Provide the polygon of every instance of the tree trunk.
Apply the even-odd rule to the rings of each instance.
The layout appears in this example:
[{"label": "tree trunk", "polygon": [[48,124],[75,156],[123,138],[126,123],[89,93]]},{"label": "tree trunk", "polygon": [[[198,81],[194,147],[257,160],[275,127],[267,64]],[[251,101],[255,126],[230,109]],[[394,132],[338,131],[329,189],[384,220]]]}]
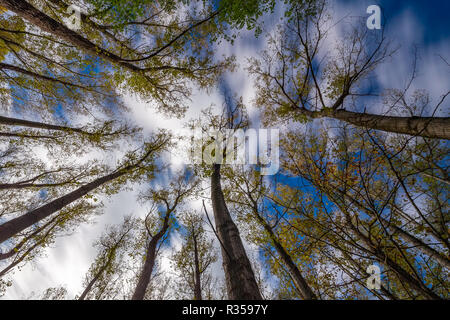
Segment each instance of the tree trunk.
[{"label": "tree trunk", "polygon": [[150,281],[154,266],[156,257],[156,247],[158,242],[164,233],[160,232],[156,236],[152,238],[147,247],[145,260],[143,268],[140,274],[138,282],[132,297],[132,300],[143,300],[146,292],[146,290]]},{"label": "tree trunk", "polygon": [[97,281],[105,270],[109,263],[105,265],[104,265],[90,282],[89,283],[78,299],[79,300],[84,300],[87,295],[91,290],[96,281]]},{"label": "tree trunk", "polygon": [[259,214],[255,213],[257,218],[269,235],[275,248],[286,267],[287,267],[295,285],[302,298],[306,300],[310,300],[317,299],[317,297],[306,281],[303,277],[300,271],[288,253],[278,240],[271,227],[267,223]]},{"label": "tree trunk", "polygon": [[194,247],[194,254],[195,274],[194,295],[194,300],[202,300],[201,283],[201,274],[199,262],[198,252],[198,248],[197,243],[196,236],[195,233],[193,237]]},{"label": "tree trunk", "polygon": [[[126,41],[123,41],[116,38],[114,34],[110,32],[107,28],[94,22],[87,16],[84,13],[80,12],[80,16],[82,23],[89,24],[89,28],[90,27],[99,31],[111,40],[117,43],[122,47],[130,51],[134,51],[126,44]],[[49,0],[56,5],[64,11],[66,11],[69,6],[69,5],[60,0]]]},{"label": "tree trunk", "polygon": [[135,163],[127,166],[115,172],[97,179],[69,193],[25,214],[16,218],[10,220],[0,225],[0,244],[11,237],[36,223],[41,220],[46,218],[67,205],[79,199],[91,191],[102,185],[128,173],[128,172],[136,167],[151,155],[150,154],[159,149],[165,143],[164,141],[148,150],[144,156]]},{"label": "tree trunk", "polygon": [[356,226],[349,220],[347,215],[347,221],[351,228],[358,236],[367,247],[379,260],[385,264],[395,272],[400,279],[400,280],[409,285],[418,292],[422,293],[427,299],[438,300],[443,299],[435,293],[429,288],[420,281],[412,276],[403,267],[393,260],[379,247],[373,244],[371,240]]},{"label": "tree trunk", "polygon": [[349,111],[340,109],[329,111],[312,111],[297,108],[298,112],[312,118],[319,118],[328,117],[347,122],[359,127],[368,128],[388,132],[412,135],[430,138],[445,139],[450,139],[450,117],[405,117],[382,115],[369,114]]},{"label": "tree trunk", "polygon": [[90,133],[82,130],[78,128],[75,128],[64,126],[55,125],[44,123],[39,122],[20,119],[1,116],[0,117],[0,124],[3,125],[16,126],[20,126],[40,129],[51,130],[61,131],[68,132],[75,132],[83,134],[87,134],[89,135]]},{"label": "tree trunk", "polygon": [[171,210],[168,208],[166,213],[164,219],[163,225],[161,229],[156,235],[152,237],[147,247],[145,260],[143,268],[139,277],[138,282],[132,297],[132,300],[143,300],[149,283],[151,278],[156,258],[156,248],[159,241],[165,234],[169,227],[169,219],[173,209]]},{"label": "tree trunk", "polygon": [[52,214],[85,195],[103,184],[113,180],[125,174],[127,171],[120,171],[104,176],[73,191],[67,194],[23,215],[8,221],[1,225],[0,226],[0,244],[16,234],[26,229],[41,220],[46,218]]},{"label": "tree trunk", "polygon": [[218,236],[221,243],[221,248],[226,282],[229,299],[234,300],[262,300],[250,262],[247,256],[237,227],[231,217],[225,202],[220,180],[220,164],[214,164],[211,179],[211,196],[212,204]]},{"label": "tree trunk", "polygon": [[334,118],[350,123],[357,126],[379,130],[383,131],[431,138],[446,139],[450,139],[450,117],[444,117],[440,118],[436,117],[409,117],[387,116],[352,112],[344,110],[337,110],[332,113]]},{"label": "tree trunk", "polygon": [[85,299],[87,295],[92,289],[94,285],[106,270],[112,263],[114,259],[115,254],[118,248],[121,244],[129,230],[122,234],[122,235],[114,245],[107,251],[108,253],[107,257],[105,262],[98,271],[88,284],[78,299],[79,300],[85,300]]},{"label": "tree trunk", "polygon": [[0,0],[0,5],[32,23],[44,31],[60,38],[88,53],[102,58],[113,63],[118,64],[132,71],[142,71],[139,67],[124,61],[118,56],[101,48],[94,43],[50,17],[25,1],[21,0]]}]

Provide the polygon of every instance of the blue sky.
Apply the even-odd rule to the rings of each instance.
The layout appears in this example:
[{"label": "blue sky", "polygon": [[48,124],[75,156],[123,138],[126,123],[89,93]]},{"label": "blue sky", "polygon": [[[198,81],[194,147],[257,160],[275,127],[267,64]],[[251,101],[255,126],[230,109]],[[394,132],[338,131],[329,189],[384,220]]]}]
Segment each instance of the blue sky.
[{"label": "blue sky", "polygon": [[[409,93],[417,89],[424,89],[428,91],[433,102],[438,101],[441,95],[447,92],[450,87],[450,68],[445,64],[450,62],[450,1],[425,0],[412,1],[402,0],[398,1],[386,0],[367,0],[361,1],[347,0],[334,1],[338,14],[344,15],[348,14],[358,16],[368,17],[370,15],[364,12],[369,5],[378,4],[382,10],[387,38],[392,41],[393,46],[399,46],[399,50],[392,59],[388,60],[375,71],[376,86],[383,88],[404,88],[411,75],[415,46],[417,49],[418,58],[417,65],[417,77],[413,84]],[[439,109],[439,116],[448,115],[449,108],[448,103]],[[371,110],[378,113],[382,110]]]},{"label": "blue sky", "polygon": [[450,21],[449,17],[450,11],[450,1],[444,0],[368,0],[339,0],[346,5],[366,7],[372,4],[376,4],[380,6],[388,22],[393,19],[397,18],[403,11],[408,10],[413,13],[415,17],[419,20],[420,24],[423,29],[422,45],[427,45],[434,42],[438,42],[449,38],[450,34]]}]

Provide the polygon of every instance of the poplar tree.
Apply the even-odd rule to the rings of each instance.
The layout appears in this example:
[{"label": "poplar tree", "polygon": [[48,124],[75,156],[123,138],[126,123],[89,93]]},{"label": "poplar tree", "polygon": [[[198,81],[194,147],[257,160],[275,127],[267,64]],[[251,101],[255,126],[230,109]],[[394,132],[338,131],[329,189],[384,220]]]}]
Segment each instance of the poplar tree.
[{"label": "poplar tree", "polygon": [[209,238],[204,227],[205,222],[203,217],[199,214],[191,211],[187,211],[179,213],[179,220],[182,224],[182,229],[178,232],[182,233],[183,241],[181,249],[173,254],[171,258],[173,263],[173,266],[182,282],[179,286],[180,290],[185,294],[188,299],[198,300],[211,299],[211,287],[214,280],[210,270],[213,263],[217,261],[217,256],[214,248],[212,239]]},{"label": "poplar tree", "polygon": [[423,109],[417,109],[406,101],[411,83],[417,73],[415,63],[411,69],[412,79],[405,89],[388,90],[387,94],[395,92],[396,97],[383,106],[382,102],[378,104],[391,111],[396,110],[396,114],[379,114],[367,112],[373,103],[373,98],[384,94],[366,89],[366,80],[382,63],[395,54],[396,49],[389,42],[383,30],[379,31],[369,30],[364,23],[358,21],[349,28],[344,28],[344,38],[331,50],[326,42],[331,30],[336,27],[331,20],[327,2],[320,0],[296,4],[290,7],[291,13],[290,18],[281,23],[273,34],[268,36],[267,44],[268,48],[262,52],[260,59],[254,58],[250,59],[248,69],[256,78],[257,94],[256,104],[272,121],[291,120],[303,123],[311,119],[324,118],[334,119],[360,127],[374,129],[386,132],[396,133],[440,139],[450,139],[450,117],[446,116],[439,117],[434,114],[446,105],[449,92],[444,92],[437,102],[428,106],[432,111],[425,115]]}]

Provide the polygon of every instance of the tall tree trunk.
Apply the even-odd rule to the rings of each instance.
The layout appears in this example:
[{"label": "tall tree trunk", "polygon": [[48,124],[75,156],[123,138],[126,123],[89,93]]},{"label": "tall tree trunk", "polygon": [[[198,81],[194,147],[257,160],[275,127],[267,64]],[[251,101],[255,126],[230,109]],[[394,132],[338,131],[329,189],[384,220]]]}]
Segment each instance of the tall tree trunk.
[{"label": "tall tree trunk", "polygon": [[296,288],[302,297],[302,298],[306,300],[310,300],[317,299],[317,297],[311,288],[303,277],[299,269],[292,259],[289,254],[281,244],[272,229],[264,219],[259,214],[255,212],[257,218],[271,238],[273,244],[281,259],[287,268],[292,278]]},{"label": "tall tree trunk", "polygon": [[109,263],[107,264],[103,265],[95,276],[89,283],[78,299],[79,300],[85,300],[85,299],[87,295],[91,290],[94,284],[95,284],[102,274],[106,269]]},{"label": "tall tree trunk", "polygon": [[435,117],[407,117],[387,116],[352,112],[344,110],[337,110],[333,113],[334,118],[351,123],[357,126],[395,133],[408,134],[414,136],[419,136],[431,138],[450,139],[450,117],[445,117],[441,118]]},{"label": "tall tree trunk", "polygon": [[145,260],[143,268],[141,272],[134,292],[131,300],[143,300],[146,292],[146,290],[150,281],[154,266],[156,257],[156,249],[158,242],[162,237],[166,230],[160,232],[151,239],[147,247]]},{"label": "tall tree trunk", "polygon": [[92,134],[90,133],[82,130],[78,128],[74,128],[66,126],[62,126],[39,122],[8,117],[0,116],[0,124],[3,125],[16,126],[20,126],[34,128],[49,130],[52,130],[68,132],[75,132],[83,134]]},{"label": "tall tree trunk", "polygon": [[115,257],[115,255],[120,245],[121,245],[130,229],[129,230],[124,232],[121,236],[107,251],[107,255],[106,260],[99,269],[93,278],[91,279],[86,287],[78,299],[79,300],[85,300],[85,299],[87,295],[92,289],[95,283],[99,280],[102,275],[113,262]]},{"label": "tall tree trunk", "polygon": [[111,249],[111,250],[108,255],[107,261],[106,261],[95,275],[93,279],[89,282],[85,289],[82,293],[78,299],[79,300],[84,300],[87,295],[91,290],[93,286],[98,280],[104,272],[109,266],[112,263],[114,255],[120,243],[123,240],[124,236],[124,234],[119,240]]},{"label": "tall tree trunk", "polygon": [[340,109],[329,111],[311,111],[299,108],[295,108],[298,112],[312,118],[318,118],[329,117],[350,123],[356,126],[361,127],[379,130],[387,132],[405,134],[430,138],[446,139],[450,139],[450,117],[405,117],[382,115],[369,114],[349,111]]},{"label": "tall tree trunk", "polygon": [[127,172],[120,169],[120,171],[104,176],[73,191],[67,194],[25,214],[16,218],[10,220],[1,225],[0,226],[0,244],[16,234],[26,229],[41,220],[46,218],[67,205],[79,199],[83,196],[105,183],[109,182],[125,174]]},{"label": "tall tree trunk", "polygon": [[194,254],[195,274],[194,295],[194,300],[202,300],[201,283],[201,274],[199,262],[198,252],[198,248],[197,241],[195,233],[193,236],[194,248]]},{"label": "tall tree trunk", "polygon": [[216,227],[219,239],[221,243],[221,248],[226,282],[229,299],[234,300],[262,300],[262,298],[249,260],[247,256],[237,227],[233,221],[226,205],[220,181],[220,164],[213,164],[213,172],[211,178],[211,197]]},{"label": "tall tree trunk", "polygon": [[120,65],[132,71],[141,71],[142,69],[130,63],[123,61],[122,58],[113,53],[103,49],[74,31],[68,28],[61,23],[48,16],[27,2],[22,0],[0,0],[0,5],[27,20],[41,29],[62,39],[88,53],[102,58],[113,63]]},{"label": "tall tree trunk", "polygon": [[137,166],[150,156],[150,154],[159,149],[164,143],[163,142],[148,150],[144,156],[135,163],[127,166],[108,175],[99,178],[69,193],[23,215],[8,221],[0,225],[0,244],[16,234],[26,229],[39,221],[48,217],[54,213],[92,191],[100,186],[126,174]]},{"label": "tall tree trunk", "polygon": [[[127,60],[97,45],[71,29],[42,12],[24,0],[0,0],[0,5],[13,12],[45,31],[64,40],[89,54],[100,57],[114,64],[119,65],[131,71],[138,72],[144,72],[152,70],[176,69],[184,72],[184,68],[173,66],[159,66],[142,68],[129,61],[142,61],[152,58],[176,43],[177,40],[187,33],[207,22],[211,20],[218,15],[221,10],[218,10],[204,19],[197,22],[187,28],[164,45],[154,52],[142,58],[133,60]],[[100,30],[110,38],[117,40],[111,33]],[[81,14],[80,18],[86,22],[86,16]],[[93,27],[93,22],[88,19],[90,27]],[[101,27],[96,24],[96,28]],[[51,0],[53,2],[60,2]]]},{"label": "tall tree trunk", "polygon": [[169,227],[169,218],[173,210],[168,209],[165,215],[163,225],[160,230],[156,235],[152,237],[147,247],[145,260],[143,268],[141,272],[134,292],[131,300],[143,300],[149,283],[151,278],[156,258],[156,251],[157,245],[160,240],[165,234]]}]

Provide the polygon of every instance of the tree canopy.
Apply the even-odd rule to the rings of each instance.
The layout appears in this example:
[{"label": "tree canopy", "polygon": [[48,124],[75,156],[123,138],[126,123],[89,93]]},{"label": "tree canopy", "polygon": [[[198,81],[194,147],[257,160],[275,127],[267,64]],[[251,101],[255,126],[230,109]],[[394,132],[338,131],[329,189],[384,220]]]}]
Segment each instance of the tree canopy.
[{"label": "tree canopy", "polygon": [[[415,47],[410,68],[405,71],[406,83],[382,89],[378,73],[399,51],[388,31],[367,29],[365,17],[336,22],[331,1],[319,0],[139,0],[125,1],[85,0],[0,0],[0,296],[9,294],[23,270],[42,261],[64,241],[85,248],[81,261],[88,260],[76,290],[59,283],[40,292],[23,292],[30,299],[67,299],[90,300],[123,299],[251,300],[272,299],[328,300],[332,299],[427,300],[448,300],[450,289],[449,194],[450,180],[448,170],[450,127],[448,88],[437,97],[429,90],[417,88],[419,53]],[[267,153],[276,152],[279,170],[266,176]],[[280,131],[267,148],[266,129]],[[371,284],[373,266],[380,270],[378,287]],[[137,112],[134,103],[144,103],[149,120]],[[181,125],[202,136],[180,134]],[[243,98],[247,84],[253,93],[251,99]],[[248,46],[259,54],[242,57]],[[239,82],[235,72],[245,75],[245,86]],[[76,29],[66,19],[80,19]],[[197,152],[191,159],[185,149]]]}]

